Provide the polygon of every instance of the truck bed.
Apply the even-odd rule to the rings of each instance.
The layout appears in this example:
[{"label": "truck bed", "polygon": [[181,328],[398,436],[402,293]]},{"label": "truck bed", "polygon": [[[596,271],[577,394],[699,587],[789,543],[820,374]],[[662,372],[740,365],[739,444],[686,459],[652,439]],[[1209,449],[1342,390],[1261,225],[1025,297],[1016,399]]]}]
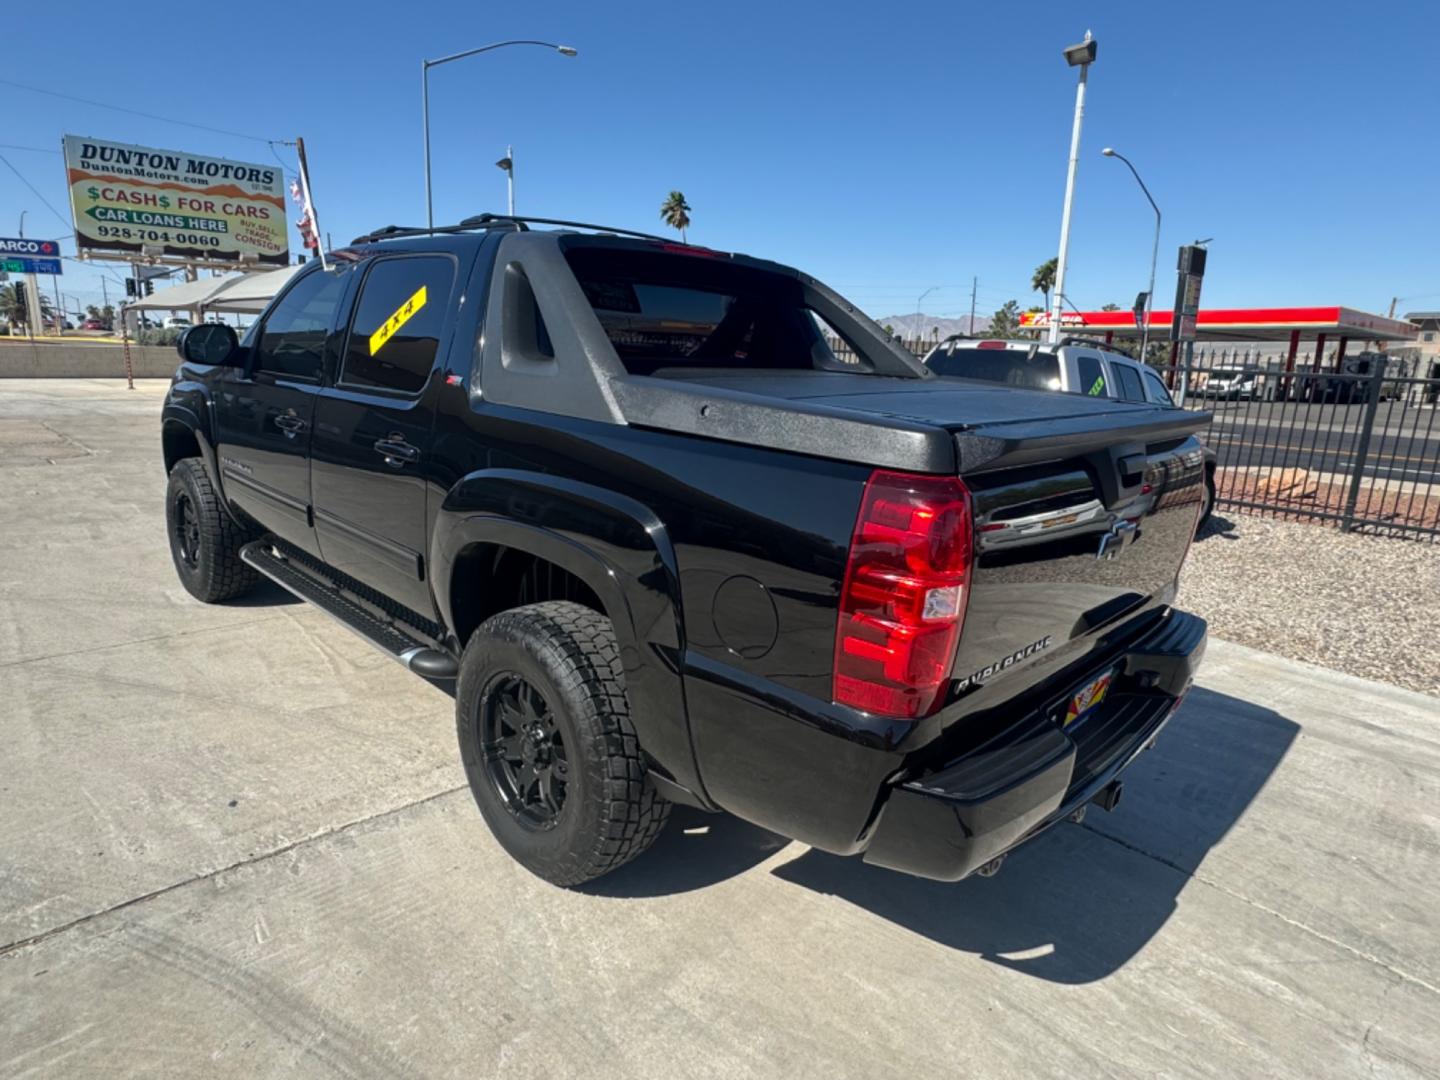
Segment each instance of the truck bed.
[{"label": "truck bed", "polygon": [[1210,423],[1210,415],[1147,404],[946,379],[911,379],[822,371],[748,373],[717,369],[664,369],[631,380],[636,392],[623,400],[636,411],[632,421],[733,441],[892,468],[960,474],[973,494],[977,544],[965,626],[952,669],[958,692],[993,701],[996,683],[1006,696],[1056,670],[1104,631],[1172,600],[1176,578],[1193,536],[1203,480],[1202,449],[1193,435]]}]

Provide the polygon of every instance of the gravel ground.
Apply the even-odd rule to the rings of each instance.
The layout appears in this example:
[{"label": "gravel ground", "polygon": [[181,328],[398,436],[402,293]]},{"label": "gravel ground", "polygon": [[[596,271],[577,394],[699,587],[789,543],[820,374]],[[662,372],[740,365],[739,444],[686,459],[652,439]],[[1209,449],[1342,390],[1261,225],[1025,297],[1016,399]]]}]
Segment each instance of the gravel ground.
[{"label": "gravel ground", "polygon": [[1319,665],[1440,697],[1440,544],[1343,534],[1336,529],[1246,515],[1219,507],[1192,548],[1181,582],[1180,605],[1206,618],[1214,636]]}]

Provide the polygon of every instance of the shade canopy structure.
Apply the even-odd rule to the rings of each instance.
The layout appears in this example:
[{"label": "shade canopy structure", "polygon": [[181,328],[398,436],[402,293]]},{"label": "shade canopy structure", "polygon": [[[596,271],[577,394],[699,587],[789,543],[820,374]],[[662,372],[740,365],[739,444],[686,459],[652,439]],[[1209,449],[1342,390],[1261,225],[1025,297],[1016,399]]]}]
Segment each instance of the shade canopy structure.
[{"label": "shade canopy structure", "polygon": [[126,311],[152,311],[189,310],[202,312],[245,313],[256,314],[264,310],[269,302],[301,267],[295,265],[267,272],[207,278],[166,288],[126,304]]},{"label": "shade canopy structure", "polygon": [[184,283],[159,290],[152,295],[127,302],[126,310],[185,310],[208,307],[211,300],[233,282],[235,278],[218,278],[212,277]]},{"label": "shade canopy structure", "polygon": [[234,281],[208,308],[212,311],[259,314],[300,269],[300,265],[292,265],[279,269],[261,273],[243,275]]},{"label": "shade canopy structure", "polygon": [[[1412,323],[1341,306],[1242,309],[1202,308],[1196,315],[1196,341],[1294,341],[1326,338],[1353,341],[1413,341],[1417,327]],[[1142,332],[1133,311],[1067,312],[1061,326],[1067,333],[1138,338]],[[1172,323],[1172,311],[1156,309],[1148,315],[1151,340],[1163,340]],[[1021,315],[1022,329],[1048,329],[1050,315],[1044,311]]]}]

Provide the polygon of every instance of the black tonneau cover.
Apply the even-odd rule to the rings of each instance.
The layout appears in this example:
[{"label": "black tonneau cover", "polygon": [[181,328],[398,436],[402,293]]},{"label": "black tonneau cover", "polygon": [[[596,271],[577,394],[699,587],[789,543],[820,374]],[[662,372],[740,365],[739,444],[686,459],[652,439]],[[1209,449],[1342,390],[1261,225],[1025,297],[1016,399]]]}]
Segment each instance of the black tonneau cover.
[{"label": "black tonneau cover", "polygon": [[825,371],[765,372],[679,368],[617,379],[613,386],[626,422],[890,468],[929,472],[971,472],[1085,454],[1119,443],[1142,443],[1181,438],[1207,427],[1211,415],[1152,405],[964,381],[898,378]]}]

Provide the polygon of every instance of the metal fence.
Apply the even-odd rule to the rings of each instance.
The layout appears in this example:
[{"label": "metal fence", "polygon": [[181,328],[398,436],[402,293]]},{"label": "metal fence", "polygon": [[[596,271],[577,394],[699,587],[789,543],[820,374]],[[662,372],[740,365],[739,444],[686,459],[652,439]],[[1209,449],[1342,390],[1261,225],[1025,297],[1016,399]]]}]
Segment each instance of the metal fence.
[{"label": "metal fence", "polygon": [[[1440,539],[1440,378],[1433,366],[1426,375],[1415,362],[1370,352],[1344,360],[1333,355],[1297,357],[1293,372],[1284,371],[1284,360],[1242,347],[1199,350],[1188,373],[1172,367],[1157,367],[1185,408],[1212,412],[1215,420],[1204,439],[1217,453],[1217,503],[1269,516],[1331,524],[1344,530],[1435,541]],[[937,343],[930,339],[896,341],[921,357]],[[840,341],[830,341],[837,358],[849,363],[858,360]]]},{"label": "metal fence", "polygon": [[[1329,523],[1344,530],[1437,541],[1440,529],[1440,379],[1416,374],[1410,364],[1373,353],[1340,364],[1342,370],[1315,371],[1303,360],[1289,373],[1280,364],[1254,365],[1225,353],[1202,356],[1188,374],[1184,406],[1213,412],[1215,420],[1205,439],[1217,454],[1217,503],[1281,518]],[[1181,373],[1162,367],[1172,385],[1180,383]]]}]

